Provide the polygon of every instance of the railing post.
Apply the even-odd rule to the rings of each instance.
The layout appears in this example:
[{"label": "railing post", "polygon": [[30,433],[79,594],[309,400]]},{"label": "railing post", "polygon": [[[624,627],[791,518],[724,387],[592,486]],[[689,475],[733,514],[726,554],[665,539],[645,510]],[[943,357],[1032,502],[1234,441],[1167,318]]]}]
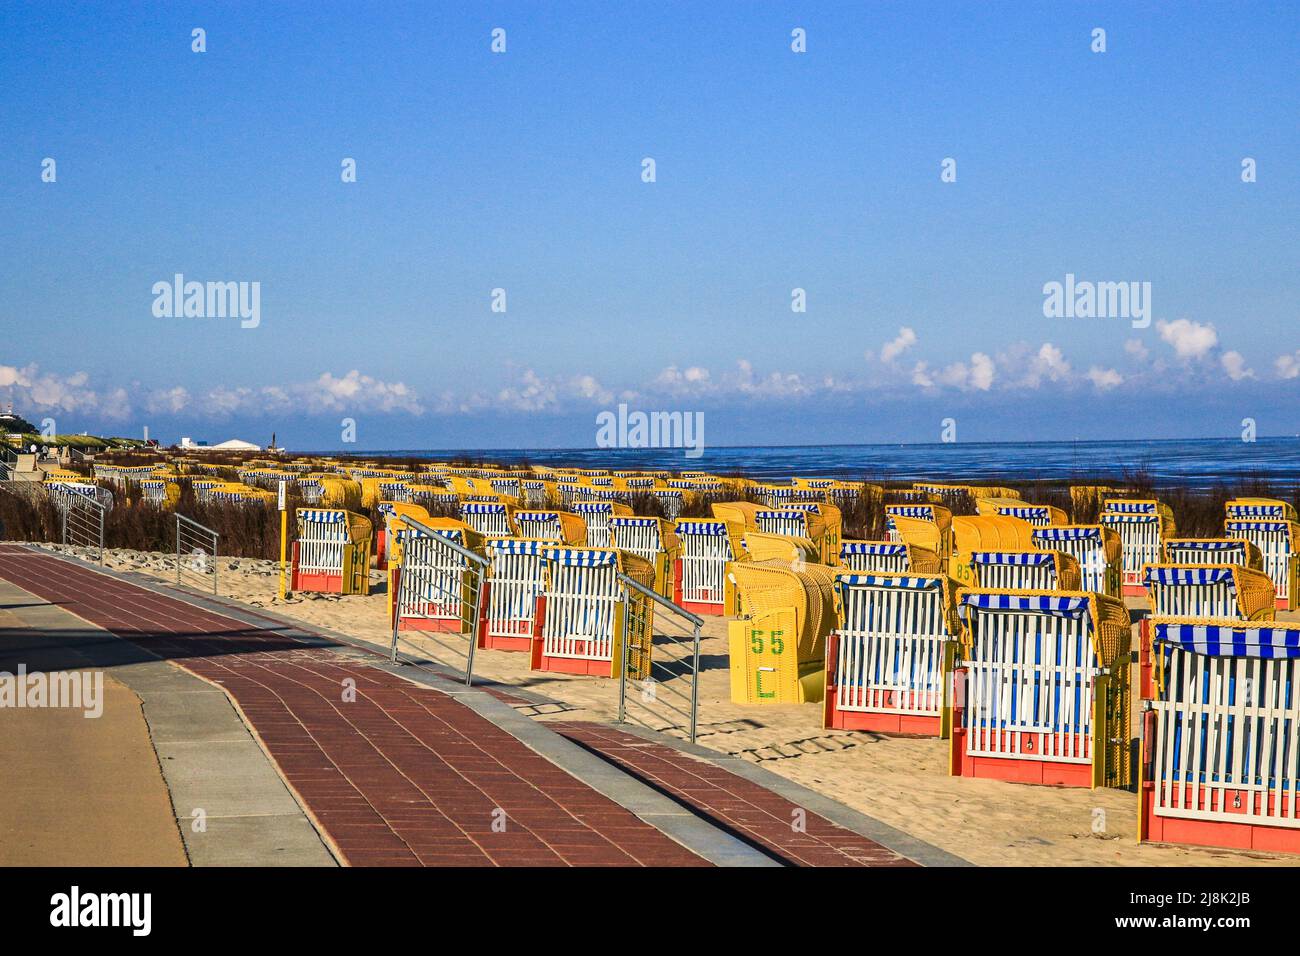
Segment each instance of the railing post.
[{"label": "railing post", "polygon": [[697,732],[698,694],[699,684],[700,645],[701,641],[700,625],[696,624],[694,628],[693,643],[693,665],[692,688],[690,723],[690,742],[695,745]]},{"label": "railing post", "polygon": [[622,602],[623,606],[622,625],[620,639],[622,647],[620,658],[618,719],[619,724],[625,722],[626,706],[626,691],[627,687],[629,618],[631,607],[627,589],[625,585],[622,589]]},{"label": "railing post", "polygon": [[392,638],[390,656],[391,663],[396,664],[398,657],[398,644],[402,605],[402,596],[406,579],[405,568],[410,563],[413,538],[408,538],[403,547],[403,558],[402,565],[396,568],[397,589],[393,597],[393,611]]},{"label": "railing post", "polygon": [[480,625],[480,618],[483,611],[482,606],[482,595],[485,582],[485,570],[481,568],[474,568],[473,563],[466,561],[465,574],[478,574],[478,585],[475,590],[473,609],[470,624],[469,644],[466,667],[466,686],[472,686],[473,663]]},{"label": "railing post", "polygon": [[179,514],[175,516],[176,518],[176,581],[178,587],[181,583],[181,518]]},{"label": "railing post", "polygon": [[102,505],[98,505],[99,511],[98,517],[99,519],[99,563],[103,566],[105,561],[104,532],[106,510]]}]

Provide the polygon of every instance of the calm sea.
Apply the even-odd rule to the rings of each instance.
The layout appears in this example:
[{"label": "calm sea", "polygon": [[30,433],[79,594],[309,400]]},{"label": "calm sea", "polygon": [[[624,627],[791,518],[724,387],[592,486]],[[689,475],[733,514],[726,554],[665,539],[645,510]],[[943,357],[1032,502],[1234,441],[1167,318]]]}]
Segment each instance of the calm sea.
[{"label": "calm sea", "polygon": [[681,449],[516,449],[404,450],[354,453],[370,457],[418,457],[436,460],[467,459],[476,461],[617,469],[697,470],[718,473],[738,472],[752,478],[785,479],[794,474],[857,479],[1010,480],[1109,478],[1119,480],[1138,471],[1151,474],[1158,484],[1205,488],[1246,478],[1263,478],[1274,484],[1279,493],[1300,483],[1300,438],[1260,438],[1252,443],[1231,439],[1128,441],[709,447],[701,458],[687,459]]}]

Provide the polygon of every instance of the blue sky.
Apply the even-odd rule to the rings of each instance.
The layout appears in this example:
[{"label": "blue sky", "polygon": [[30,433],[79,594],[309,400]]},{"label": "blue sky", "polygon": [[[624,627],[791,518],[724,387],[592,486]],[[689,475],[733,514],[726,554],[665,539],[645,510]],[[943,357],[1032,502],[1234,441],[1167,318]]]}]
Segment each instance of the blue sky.
[{"label": "blue sky", "polygon": [[[269,440],[300,448],[341,448],[341,419],[356,420],[357,448],[592,446],[597,412],[616,407],[704,412],[710,444],[935,441],[946,416],[968,440],[1237,435],[1246,416],[1265,434],[1300,433],[1298,13],[1294,4],[499,3],[495,4],[7,4],[0,9],[0,397],[34,420],[53,416],[59,430]],[[1087,280],[1151,282],[1154,322],[1140,331],[1123,318],[1044,318],[1042,287],[1070,273]],[[224,318],[156,318],[151,287],[179,272],[192,280],[260,282],[259,327]],[[342,158],[357,160],[357,183],[340,182]],[[191,52],[192,28],[206,29],[207,53]],[[806,289],[807,312],[791,312],[791,289]],[[507,312],[490,311],[492,289],[506,289]],[[506,53],[489,50],[494,27],[506,29]],[[807,30],[807,53],[791,51],[793,28]],[[955,158],[957,181],[940,182],[940,163]],[[1244,157],[1257,161],[1257,182],[1241,182]],[[1093,28],[1106,29],[1106,52],[1091,52]],[[642,158],[656,160],[656,182],[641,181]],[[57,181],[41,181],[43,158],[56,159]]]}]

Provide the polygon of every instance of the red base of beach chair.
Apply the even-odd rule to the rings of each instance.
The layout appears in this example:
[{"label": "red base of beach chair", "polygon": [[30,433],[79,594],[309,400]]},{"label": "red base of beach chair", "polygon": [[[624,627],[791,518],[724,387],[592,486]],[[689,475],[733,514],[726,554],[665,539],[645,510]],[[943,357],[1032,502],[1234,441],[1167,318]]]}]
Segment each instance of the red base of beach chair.
[{"label": "red base of beach chair", "polygon": [[906,736],[942,737],[942,718],[902,714],[872,713],[841,710],[837,708],[833,698],[833,691],[828,688],[827,695],[825,728]]},{"label": "red base of beach chair", "polygon": [[311,573],[300,572],[295,566],[291,571],[290,582],[290,590],[296,592],[330,593],[343,594],[343,576],[339,574]]},{"label": "red base of beach chair", "polygon": [[[828,635],[826,665],[827,683],[823,700],[823,728],[897,735],[935,737],[943,737],[943,718],[899,713],[866,712],[840,709],[837,703],[837,686],[832,677],[836,674],[839,648],[839,631],[833,631]],[[896,706],[898,701],[891,695],[884,699],[887,706]]]},{"label": "red base of beach chair", "polygon": [[722,603],[703,602],[677,601],[680,607],[699,616],[726,616],[725,607]]},{"label": "red base of beach chair", "polygon": [[534,626],[530,644],[530,669],[561,673],[606,677],[612,677],[614,668],[613,661],[570,658],[547,655],[543,652],[545,646],[542,631],[544,626],[546,597],[542,595],[537,598],[534,615]]},{"label": "red base of beach chair", "polygon": [[1275,598],[1275,609],[1289,610],[1293,609],[1289,598],[1285,597]]},{"label": "red base of beach chair", "polygon": [[451,632],[458,633],[463,630],[463,622],[458,618],[408,618],[402,619],[399,625],[399,630],[408,631],[438,632],[443,633]]},{"label": "red base of beach chair", "polygon": [[376,533],[376,569],[384,571],[388,570],[389,559],[387,545],[386,531],[381,528]]},{"label": "red base of beach chair", "polygon": [[721,594],[714,597],[714,593],[706,592],[711,600],[699,601],[689,601],[684,599],[682,583],[682,562],[679,558],[675,563],[672,596],[673,602],[684,609],[699,616],[726,616],[725,595]]},{"label": "red base of beach chair", "polygon": [[[1169,843],[1254,851],[1300,854],[1300,829],[1272,826],[1261,824],[1189,819],[1156,815],[1154,811],[1156,793],[1154,780],[1143,783],[1142,805],[1144,840],[1148,842]],[[1252,795],[1246,791],[1235,792],[1244,815]],[[1229,790],[1227,800],[1232,801],[1235,793]],[[1190,787],[1185,792],[1190,805]]]},{"label": "red base of beach chair", "polygon": [[1141,584],[1124,583],[1122,587],[1122,594],[1126,597],[1145,597],[1147,594],[1147,588]]},{"label": "red base of beach chair", "polygon": [[[515,633],[491,633],[492,622],[488,618],[485,611],[480,619],[477,631],[477,646],[482,649],[516,652],[530,652],[533,643],[535,624],[531,622],[520,626]],[[482,585],[482,592],[480,597],[481,607],[489,609],[492,583],[486,580]],[[545,605],[534,605],[543,609]]]},{"label": "red base of beach chair", "polygon": [[1139,627],[1138,661],[1139,667],[1139,682],[1138,687],[1142,700],[1154,700],[1155,693],[1153,660],[1150,639],[1150,618],[1142,618]]},{"label": "red base of beach chair", "polygon": [[[1092,788],[1093,768],[1091,763],[1065,763],[1053,760],[1043,760],[1028,758],[1006,758],[970,755],[966,751],[967,730],[957,726],[953,732],[951,773],[955,776],[1000,780],[1008,782],[1066,787]],[[1014,735],[1006,734],[1008,740]]]}]

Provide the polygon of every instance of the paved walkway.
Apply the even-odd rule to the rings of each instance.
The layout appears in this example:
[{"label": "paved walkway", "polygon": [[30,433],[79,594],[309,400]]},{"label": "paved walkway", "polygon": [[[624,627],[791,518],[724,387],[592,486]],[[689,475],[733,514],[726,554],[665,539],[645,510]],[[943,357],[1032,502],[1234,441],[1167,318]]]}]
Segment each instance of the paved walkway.
[{"label": "paved walkway", "polygon": [[452,697],[384,671],[147,590],[71,562],[15,546],[0,546],[0,576],[222,687],[230,695],[342,859],[353,865],[704,865],[704,860],[621,806],[582,783]]},{"label": "paved walkway", "polygon": [[[229,602],[176,592],[153,579],[112,573],[24,546],[0,545],[0,577],[119,638],[118,649],[134,645],[223,690],[337,859],[350,865],[708,865],[893,866],[961,864],[960,860],[787,782],[764,781],[753,768],[734,768],[663,739],[648,740],[602,724],[535,721],[509,706],[514,696],[508,689],[469,689],[415,667],[396,667],[348,638]],[[231,784],[230,775],[206,771],[183,779],[184,804],[197,806]],[[200,756],[208,753],[198,725],[207,719],[193,715],[182,729]],[[82,652],[110,667],[115,654],[101,643]]]},{"label": "paved walkway", "polygon": [[860,834],[839,825],[770,790],[714,764],[674,748],[600,724],[571,721],[551,721],[548,727],[602,755],[627,771],[693,808],[707,818],[787,863],[802,866],[915,866],[911,860]]},{"label": "paved walkway", "polygon": [[17,589],[0,590],[0,671],[14,676],[22,666],[30,674],[55,670],[75,676],[93,700],[81,699],[81,706],[6,707],[0,714],[0,764],[4,777],[0,789],[0,866],[186,866],[187,858],[139,699],[128,686],[90,666],[87,658],[64,645],[51,655],[41,633],[28,627],[20,616]]}]

